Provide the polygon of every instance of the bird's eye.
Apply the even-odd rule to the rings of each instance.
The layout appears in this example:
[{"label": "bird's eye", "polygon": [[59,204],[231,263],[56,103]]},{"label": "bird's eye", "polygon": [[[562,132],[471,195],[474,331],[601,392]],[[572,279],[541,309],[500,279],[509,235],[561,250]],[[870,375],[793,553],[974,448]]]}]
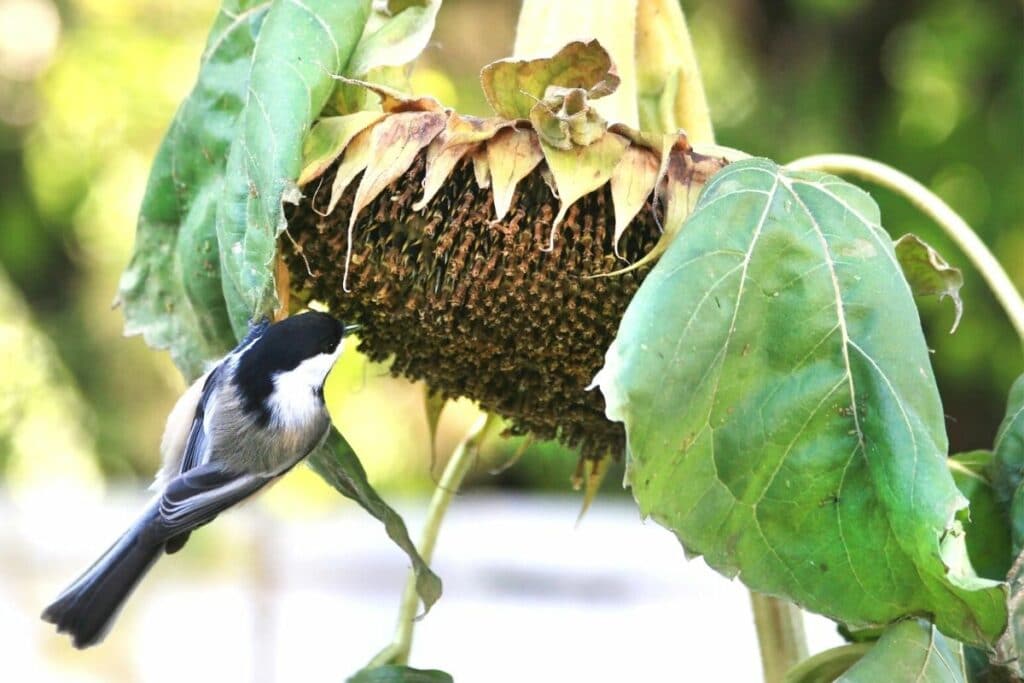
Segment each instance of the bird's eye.
[{"label": "bird's eye", "polygon": [[322,341],[320,347],[320,352],[324,354],[329,354],[333,353],[337,345],[335,341],[330,339],[325,339],[327,340]]}]

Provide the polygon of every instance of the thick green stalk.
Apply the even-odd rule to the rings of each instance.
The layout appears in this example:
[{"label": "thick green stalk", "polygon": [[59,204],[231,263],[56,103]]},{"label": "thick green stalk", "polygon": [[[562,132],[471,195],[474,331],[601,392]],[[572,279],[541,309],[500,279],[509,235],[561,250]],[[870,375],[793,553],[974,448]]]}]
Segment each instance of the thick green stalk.
[{"label": "thick green stalk", "polygon": [[[496,418],[488,414],[480,417],[473,425],[463,440],[456,448],[448,462],[436,487],[428,509],[419,550],[425,563],[430,564],[443,521],[450,502],[459,489],[475,458],[480,442]],[[390,664],[407,664],[411,649],[414,625],[419,610],[420,602],[416,589],[416,575],[410,571],[400,606],[398,621],[393,642],[372,659],[367,668]]]},{"label": "thick green stalk", "polygon": [[783,683],[787,672],[808,656],[802,613],[798,607],[786,601],[751,591],[750,595],[758,638],[765,683]]},{"label": "thick green stalk", "polygon": [[847,174],[875,183],[901,194],[935,221],[954,242],[961,248],[977,269],[990,288],[1008,316],[1020,339],[1024,344],[1024,300],[1006,272],[992,253],[965,221],[952,208],[925,186],[907,175],[883,163],[855,155],[835,154],[823,154],[802,158],[786,165],[792,170],[815,170],[838,174]]}]

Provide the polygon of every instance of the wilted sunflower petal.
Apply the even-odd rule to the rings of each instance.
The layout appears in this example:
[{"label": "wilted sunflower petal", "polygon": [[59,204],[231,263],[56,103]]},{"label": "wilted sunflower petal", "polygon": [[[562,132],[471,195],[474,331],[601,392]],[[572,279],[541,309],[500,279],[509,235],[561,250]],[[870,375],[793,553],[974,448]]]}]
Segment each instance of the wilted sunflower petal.
[{"label": "wilted sunflower petal", "polygon": [[614,249],[616,256],[620,256],[618,246],[621,237],[633,219],[646,203],[658,182],[660,162],[658,157],[653,151],[640,146],[630,145],[623,154],[622,158],[612,173],[611,182],[611,191],[615,216]]},{"label": "wilted sunflower petal", "polygon": [[[349,245],[351,245],[351,235],[360,211],[389,185],[407,171],[416,157],[444,128],[446,117],[443,113],[415,111],[393,114],[382,121],[371,130],[369,160],[356,192],[349,222]],[[347,277],[350,253],[346,259],[343,286],[347,285]]]},{"label": "wilted sunflower petal", "polygon": [[442,104],[430,96],[418,97],[412,97],[394,88],[364,80],[354,79],[335,75],[334,79],[346,84],[360,87],[372,92],[380,98],[382,110],[386,113],[416,112],[433,112],[442,113],[446,111]]},{"label": "wilted sunflower petal", "polygon": [[581,197],[597,189],[609,181],[628,144],[628,140],[614,133],[608,133],[592,144],[584,147],[575,146],[569,150],[560,150],[540,141],[544,156],[558,190],[560,201],[560,208],[552,224],[548,245],[545,251],[553,250],[556,231],[570,206]]},{"label": "wilted sunflower petal", "polygon": [[330,198],[326,213],[329,214],[333,212],[338,202],[354,178],[365,169],[369,162],[371,147],[372,128],[367,128],[355,136],[345,150],[343,158],[338,167],[332,186]]},{"label": "wilted sunflower petal", "polygon": [[620,275],[642,267],[653,262],[661,256],[681,229],[696,203],[702,189],[713,174],[720,170],[728,163],[724,158],[704,156],[693,152],[682,136],[669,150],[664,166],[664,177],[660,180],[659,196],[664,199],[665,212],[662,223],[663,231],[662,236],[652,249],[641,259],[629,266],[611,273],[601,274],[601,277]]},{"label": "wilted sunflower petal", "polygon": [[486,150],[478,147],[472,152],[474,174],[477,184],[480,189],[488,189],[491,183],[490,174],[490,170]]},{"label": "wilted sunflower petal", "polygon": [[460,160],[477,146],[479,142],[492,138],[498,130],[504,127],[511,126],[513,122],[497,118],[480,118],[469,116],[463,116],[451,111],[444,129],[427,148],[426,161],[426,170],[423,182],[424,193],[422,198],[413,205],[413,209],[418,211],[423,209],[441,188]]},{"label": "wilted sunflower petal", "polygon": [[297,181],[300,186],[320,176],[346,148],[354,137],[384,116],[384,112],[361,111],[348,115],[322,118],[312,128],[304,141],[302,170]]},{"label": "wilted sunflower petal", "polygon": [[537,166],[544,157],[536,134],[529,130],[515,129],[507,129],[499,132],[486,146],[487,159],[493,186],[493,198],[497,220],[503,220],[510,208],[517,184]]}]

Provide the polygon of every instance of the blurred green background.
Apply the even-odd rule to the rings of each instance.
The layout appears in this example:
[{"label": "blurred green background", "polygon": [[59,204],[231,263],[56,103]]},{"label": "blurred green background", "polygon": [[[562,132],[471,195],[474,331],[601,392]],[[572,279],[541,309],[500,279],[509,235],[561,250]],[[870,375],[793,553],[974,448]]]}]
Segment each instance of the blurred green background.
[{"label": "blurred green background", "polygon": [[[0,398],[0,480],[14,496],[42,485],[101,486],[107,481],[147,480],[155,469],[161,424],[182,384],[167,355],[121,335],[122,315],[110,307],[120,270],[130,256],[136,215],[153,153],[178,103],[191,86],[207,30],[218,7],[213,0],[0,0],[0,352],[5,387]],[[1024,282],[1024,33],[1021,3],[1010,0],[921,0],[910,2],[854,0],[695,0],[684,2],[702,67],[720,143],[783,161],[816,152],[852,152],[878,158],[919,178],[960,212],[997,254],[1018,286]],[[1022,368],[1021,347],[989,292],[958,251],[921,215],[890,193],[868,187],[881,205],[884,223],[894,235],[916,232],[966,271],[964,319],[957,335],[947,334],[954,315],[949,302],[920,301],[946,410],[953,450],[989,446],[1002,413],[1006,389]],[[422,492],[433,485],[426,431],[421,388],[386,376],[386,370],[349,353],[328,387],[335,416],[365,460],[373,481],[387,491]],[[413,74],[414,87],[465,113],[488,113],[476,81],[479,67],[511,52],[517,2],[446,0],[434,39]],[[477,469],[476,485],[568,491],[575,456],[552,444],[534,445],[516,466],[497,476],[487,472],[515,452],[517,443],[493,443]],[[280,507],[329,504],[335,496],[305,470],[271,494]],[[437,451],[447,453],[460,430],[474,418],[468,403],[446,412]],[[613,472],[607,483],[616,490],[622,477]]]}]

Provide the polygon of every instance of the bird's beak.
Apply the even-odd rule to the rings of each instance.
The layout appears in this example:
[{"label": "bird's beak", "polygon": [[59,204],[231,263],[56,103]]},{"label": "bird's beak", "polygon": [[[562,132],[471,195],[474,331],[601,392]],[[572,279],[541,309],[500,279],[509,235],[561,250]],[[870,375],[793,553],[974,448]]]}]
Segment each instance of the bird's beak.
[{"label": "bird's beak", "polygon": [[360,324],[350,324],[344,326],[344,332],[346,335],[358,330],[364,326]]}]

